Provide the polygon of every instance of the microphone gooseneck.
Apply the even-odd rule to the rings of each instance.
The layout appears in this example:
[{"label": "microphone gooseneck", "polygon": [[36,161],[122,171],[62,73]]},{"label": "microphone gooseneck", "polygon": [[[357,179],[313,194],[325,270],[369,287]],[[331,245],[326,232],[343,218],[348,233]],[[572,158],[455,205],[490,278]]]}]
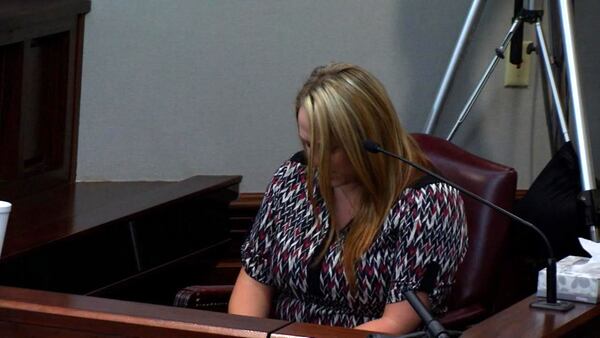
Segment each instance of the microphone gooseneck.
[{"label": "microphone gooseneck", "polygon": [[546,302],[535,302],[530,305],[533,307],[562,311],[566,311],[572,308],[574,304],[567,302],[561,302],[557,301],[556,277],[556,261],[552,247],[548,239],[540,229],[531,223],[491,202],[445,178],[422,166],[384,149],[378,144],[371,140],[364,140],[363,145],[364,149],[372,153],[381,153],[394,158],[410,166],[447,184],[473,199],[485,205],[515,221],[532,229],[543,239],[548,253],[548,261],[546,277],[547,277]]}]

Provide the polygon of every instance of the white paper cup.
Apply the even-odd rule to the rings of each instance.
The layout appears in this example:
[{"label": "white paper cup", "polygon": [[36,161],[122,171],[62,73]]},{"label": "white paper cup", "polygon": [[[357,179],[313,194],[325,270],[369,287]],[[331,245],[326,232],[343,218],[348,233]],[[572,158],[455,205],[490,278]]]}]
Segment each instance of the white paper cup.
[{"label": "white paper cup", "polygon": [[12,205],[11,203],[4,201],[0,201],[0,254],[1,254],[5,236],[8,220]]}]

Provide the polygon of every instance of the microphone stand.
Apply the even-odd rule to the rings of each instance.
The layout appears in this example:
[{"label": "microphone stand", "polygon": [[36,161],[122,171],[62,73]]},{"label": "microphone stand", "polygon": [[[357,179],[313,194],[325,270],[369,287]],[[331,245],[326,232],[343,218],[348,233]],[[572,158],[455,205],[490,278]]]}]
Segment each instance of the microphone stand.
[{"label": "microphone stand", "polygon": [[[422,321],[423,321],[426,331],[419,331],[397,337],[399,338],[426,337],[439,338],[459,337],[463,332],[451,330],[446,330],[439,321],[434,318],[422,302],[417,296],[414,291],[404,291],[402,293],[404,297],[410,304]],[[368,338],[391,338],[392,336],[380,334],[369,334]]]},{"label": "microphone stand", "polygon": [[450,332],[446,331],[442,324],[433,317],[421,301],[417,296],[414,291],[406,291],[402,293],[408,301],[412,307],[417,313],[422,320],[424,324],[429,337],[450,338]]},{"label": "microphone stand", "polygon": [[502,214],[534,230],[543,240],[546,246],[548,252],[547,269],[547,280],[546,301],[541,300],[541,299],[530,304],[530,307],[556,311],[566,312],[574,307],[573,303],[565,301],[558,301],[556,285],[557,278],[556,273],[556,260],[552,248],[548,239],[541,230],[531,223],[512,213],[498,206],[467,190],[431,171],[396,154],[390,152],[382,148],[376,143],[370,140],[365,140],[362,145],[366,150],[372,153],[381,153],[394,158],[449,185],[466,195]]}]

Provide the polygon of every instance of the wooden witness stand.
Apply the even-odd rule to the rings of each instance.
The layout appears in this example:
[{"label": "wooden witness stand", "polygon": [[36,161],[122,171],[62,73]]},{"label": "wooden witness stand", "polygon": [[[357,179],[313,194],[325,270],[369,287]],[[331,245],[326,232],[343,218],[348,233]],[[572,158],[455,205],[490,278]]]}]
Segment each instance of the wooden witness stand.
[{"label": "wooden witness stand", "polygon": [[28,337],[63,337],[68,338],[109,337],[267,337],[269,333],[273,337],[308,336],[329,337],[365,337],[367,333],[363,331],[313,325],[298,325],[285,321],[237,316],[197,310],[128,302],[75,295],[69,295],[30,290],[0,287],[0,337],[21,337],[26,333]]},{"label": "wooden witness stand", "polygon": [[228,251],[227,204],[237,197],[240,176],[197,176],[178,182],[74,183],[15,200],[9,223],[3,254],[0,260],[0,284],[13,286],[0,286],[0,337],[231,337],[266,337],[269,333],[273,337],[293,336],[300,330],[311,336],[336,337],[363,337],[366,333],[347,329],[298,324],[280,320],[260,319],[165,306],[172,303],[176,290],[192,283],[215,277],[214,262]]},{"label": "wooden witness stand", "polygon": [[[71,338],[116,337],[366,337],[369,333],[364,331],[268,319],[261,319],[166,306],[173,300],[174,290],[211,276],[215,272],[207,262],[214,261],[227,251],[228,236],[222,216],[228,212],[222,207],[237,196],[237,188],[241,178],[236,176],[198,176],[180,182],[132,183],[81,183],[40,193],[17,201],[9,222],[5,252],[0,263],[0,280],[16,287],[0,286],[0,337],[62,337]],[[600,306],[578,303],[571,312],[561,313],[529,309],[532,296],[467,330],[462,337],[577,337],[592,330],[600,311]],[[202,214],[202,222],[194,218],[194,228],[200,228],[204,238],[198,248],[188,247],[189,253],[175,251],[180,245],[165,244],[158,250],[140,251],[137,259],[132,258],[136,250],[125,250],[137,243],[142,247],[155,243],[152,236],[141,237],[133,242],[133,234],[126,231],[130,224],[147,231],[162,224],[147,221],[158,215],[169,215],[174,211],[189,209],[191,204],[195,210],[218,210],[217,214]],[[108,268],[96,264],[89,270],[86,254],[98,263],[93,253],[97,251],[101,258],[112,259]],[[152,265],[157,251],[170,260]],[[176,227],[183,216],[170,217],[169,228]],[[120,256],[111,258],[109,251],[129,253],[131,257]],[[82,251],[91,243],[100,243],[94,250]],[[120,237],[127,239],[121,248],[114,244]],[[55,262],[52,266],[41,266],[35,262]],[[102,243],[106,234],[110,234],[110,242]],[[165,297],[153,297],[163,292],[168,291]],[[59,259],[43,260],[47,257],[63,257]],[[161,303],[166,305],[147,304],[146,302]]]},{"label": "wooden witness stand", "polygon": [[[63,337],[67,338],[138,337],[366,337],[368,332],[356,330],[268,319],[259,319],[169,306],[177,290],[196,283],[217,283],[221,280],[231,281],[239,267],[215,269],[215,261],[228,256],[232,249],[238,250],[244,227],[235,226],[236,221],[247,222],[244,208],[253,208],[238,200],[238,216],[227,207],[238,195],[239,176],[198,176],[177,182],[75,183],[84,18],[91,8],[91,0],[0,0],[0,155],[0,199],[10,200],[13,204],[0,263],[0,304],[0,337]],[[464,332],[463,337],[545,337],[576,336],[597,324],[600,306],[579,303],[568,313],[557,313],[530,309],[531,296]]]},{"label": "wooden witness stand", "polygon": [[[350,337],[366,337],[369,332],[334,327],[297,323],[271,319],[262,319],[195,310],[82,296],[6,287],[0,287],[0,337],[63,337],[68,338],[109,337]],[[600,306],[577,303],[574,309],[566,314],[529,309],[529,304],[534,297],[530,297],[465,331],[462,337],[556,337],[571,336],[575,337],[600,314]]]}]

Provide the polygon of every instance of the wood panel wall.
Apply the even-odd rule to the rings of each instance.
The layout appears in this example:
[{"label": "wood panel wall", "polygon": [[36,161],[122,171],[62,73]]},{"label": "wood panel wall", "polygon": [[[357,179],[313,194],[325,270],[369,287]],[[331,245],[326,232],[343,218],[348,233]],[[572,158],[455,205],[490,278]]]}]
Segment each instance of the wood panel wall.
[{"label": "wood panel wall", "polygon": [[2,0],[0,4],[0,150],[0,199],[14,199],[74,181],[75,177],[76,163],[84,22],[84,16],[91,8],[90,0]]}]

